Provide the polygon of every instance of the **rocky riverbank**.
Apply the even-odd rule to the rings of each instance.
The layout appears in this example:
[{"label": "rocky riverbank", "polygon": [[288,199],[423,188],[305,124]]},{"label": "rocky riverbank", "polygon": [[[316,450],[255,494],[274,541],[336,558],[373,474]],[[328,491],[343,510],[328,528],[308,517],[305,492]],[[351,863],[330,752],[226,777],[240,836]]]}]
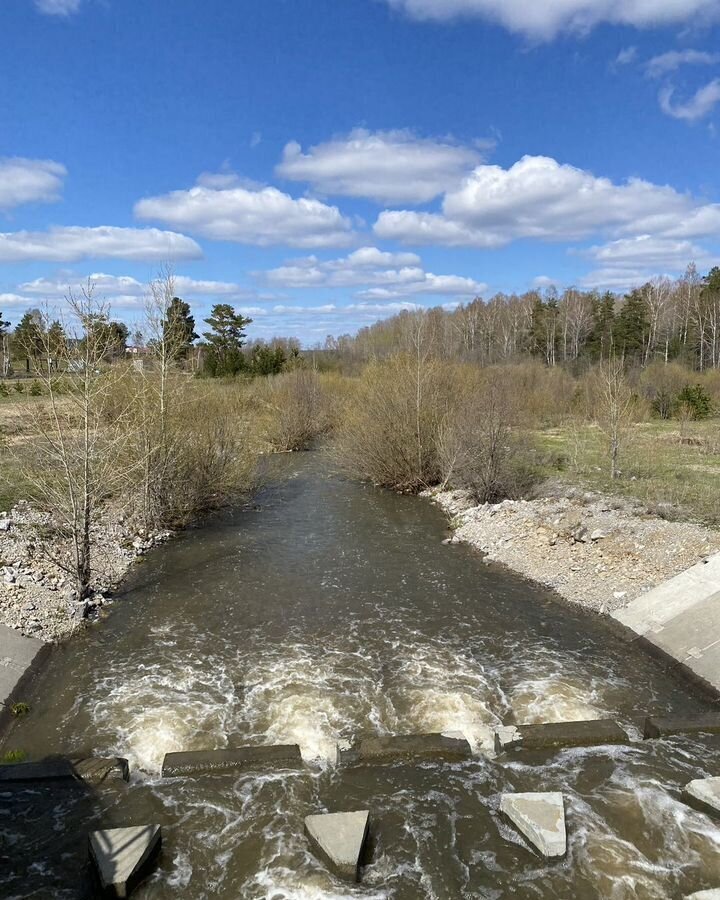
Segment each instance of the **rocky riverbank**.
[{"label": "rocky riverbank", "polygon": [[639,503],[593,493],[569,492],[567,496],[476,505],[462,491],[432,492],[424,493],[440,505],[450,517],[454,536],[449,540],[467,542],[483,552],[487,560],[497,562],[533,580],[553,589],[565,599],[601,613],[609,613],[624,606],[643,593],[708,556],[720,551],[720,533],[700,525],[668,521],[649,514]]},{"label": "rocky riverbank", "polygon": [[50,558],[61,556],[66,549],[59,543],[47,547],[47,519],[22,501],[9,512],[0,512],[0,622],[26,635],[46,641],[55,641],[65,638],[98,616],[103,606],[112,602],[112,592],[137,558],[171,536],[170,532],[148,533],[131,528],[124,520],[103,522],[93,529],[91,536],[94,562],[97,572],[93,596],[79,602],[71,577]]}]

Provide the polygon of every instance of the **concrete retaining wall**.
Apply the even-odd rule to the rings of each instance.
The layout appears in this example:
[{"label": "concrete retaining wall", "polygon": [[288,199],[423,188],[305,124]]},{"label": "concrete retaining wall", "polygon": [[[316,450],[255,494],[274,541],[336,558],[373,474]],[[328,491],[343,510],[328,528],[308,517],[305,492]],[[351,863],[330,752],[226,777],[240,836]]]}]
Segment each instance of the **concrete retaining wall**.
[{"label": "concrete retaining wall", "polygon": [[12,722],[11,704],[23,700],[22,692],[26,688],[42,662],[49,654],[51,646],[33,638],[24,637],[12,628],[0,625],[0,738]]},{"label": "concrete retaining wall", "polygon": [[630,603],[627,607],[612,614],[614,619],[632,632],[648,648],[667,660],[677,664],[695,681],[720,697],[720,554],[716,554],[653,589]]}]

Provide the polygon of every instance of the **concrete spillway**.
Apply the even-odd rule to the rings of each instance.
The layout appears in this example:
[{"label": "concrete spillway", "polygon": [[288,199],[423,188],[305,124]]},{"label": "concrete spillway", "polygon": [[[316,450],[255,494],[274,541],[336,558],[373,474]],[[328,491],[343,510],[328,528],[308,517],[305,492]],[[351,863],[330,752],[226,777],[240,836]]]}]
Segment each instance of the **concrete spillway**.
[{"label": "concrete spillway", "polygon": [[631,630],[650,647],[662,655],[680,664],[693,678],[715,692],[720,694],[720,554],[716,554],[653,589],[612,615],[616,620]]}]

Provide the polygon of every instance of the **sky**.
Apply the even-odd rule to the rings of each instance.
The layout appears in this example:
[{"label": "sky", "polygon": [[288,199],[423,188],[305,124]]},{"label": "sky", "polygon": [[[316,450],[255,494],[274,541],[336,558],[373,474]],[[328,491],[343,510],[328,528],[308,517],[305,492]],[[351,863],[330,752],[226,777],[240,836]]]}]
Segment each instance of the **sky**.
[{"label": "sky", "polygon": [[720,0],[370,0],[0,0],[0,314],[15,323],[28,308],[56,302],[90,278],[117,318],[139,321],[148,283],[166,263],[174,269],[177,293],[191,303],[201,330],[212,303],[228,302],[254,319],[248,336],[296,335],[308,346],[408,308],[458,305],[475,297],[554,286],[624,291],[657,275],[679,276],[691,260],[704,273],[720,259]]}]

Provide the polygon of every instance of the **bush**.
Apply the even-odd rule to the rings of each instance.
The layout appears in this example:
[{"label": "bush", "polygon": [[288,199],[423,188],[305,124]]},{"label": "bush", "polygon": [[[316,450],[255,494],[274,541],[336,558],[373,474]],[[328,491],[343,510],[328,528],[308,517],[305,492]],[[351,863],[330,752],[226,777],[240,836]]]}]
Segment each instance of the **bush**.
[{"label": "bush", "polygon": [[7,398],[10,394],[6,384],[0,381],[0,397]]},{"label": "bush", "polygon": [[30,396],[42,396],[43,393],[41,384],[37,380],[33,380],[30,387],[29,392]]},{"label": "bush", "polygon": [[259,388],[259,397],[267,412],[264,435],[274,450],[279,451],[307,450],[315,441],[329,429],[328,401],[320,379],[313,370],[297,369],[289,372],[269,377]]},{"label": "bush", "polygon": [[712,414],[712,401],[710,396],[704,387],[700,384],[686,385],[678,394],[675,407],[682,418],[684,412],[686,416],[694,420],[699,420],[707,418]]},{"label": "bush", "polygon": [[14,388],[17,393],[23,393],[24,391],[24,386],[22,382],[18,381],[17,380],[14,384]]}]

